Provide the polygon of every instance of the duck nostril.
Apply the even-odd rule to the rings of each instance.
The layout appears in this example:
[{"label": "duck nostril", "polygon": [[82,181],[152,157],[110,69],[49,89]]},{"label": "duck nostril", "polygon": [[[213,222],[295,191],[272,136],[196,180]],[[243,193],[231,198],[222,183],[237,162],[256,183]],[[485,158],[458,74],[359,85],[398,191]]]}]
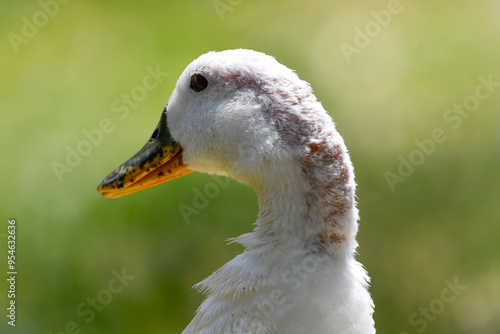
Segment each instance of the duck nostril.
[{"label": "duck nostril", "polygon": [[150,141],[151,141],[157,138],[159,133],[159,127],[157,127],[154,131],[152,135],[151,136]]}]

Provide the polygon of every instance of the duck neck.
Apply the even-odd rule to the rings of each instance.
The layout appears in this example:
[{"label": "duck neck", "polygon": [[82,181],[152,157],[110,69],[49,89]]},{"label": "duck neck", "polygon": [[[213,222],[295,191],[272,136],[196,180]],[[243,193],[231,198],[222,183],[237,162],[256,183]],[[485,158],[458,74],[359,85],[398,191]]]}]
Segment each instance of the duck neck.
[{"label": "duck neck", "polygon": [[268,186],[264,187],[258,189],[259,215],[256,223],[257,227],[256,230],[271,236],[277,241],[294,239],[305,239],[307,234],[311,232],[310,225],[309,209],[305,199],[305,189],[295,182],[290,182],[290,180],[276,180]]},{"label": "duck neck", "polygon": [[259,213],[254,235],[259,242],[253,244],[253,247],[272,244],[278,247],[297,247],[297,243],[313,251],[320,250],[335,257],[352,257],[357,244],[355,238],[357,230],[357,212],[354,199],[354,182],[351,169],[333,176],[329,174],[321,181],[319,177],[325,175],[325,171],[320,167],[309,166],[313,168],[305,171],[297,164],[298,170],[272,175],[255,187],[259,198]]}]

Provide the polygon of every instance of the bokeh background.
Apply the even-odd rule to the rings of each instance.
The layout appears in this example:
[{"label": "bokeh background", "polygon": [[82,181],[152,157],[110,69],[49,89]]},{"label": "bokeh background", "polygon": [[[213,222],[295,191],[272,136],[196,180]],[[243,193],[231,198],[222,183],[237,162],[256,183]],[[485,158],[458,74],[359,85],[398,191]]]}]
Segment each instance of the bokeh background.
[{"label": "bokeh background", "polygon": [[[212,49],[251,48],[274,56],[308,82],[337,123],[351,153],[356,172],[360,213],[359,258],[372,276],[371,292],[376,305],[375,318],[378,333],[500,333],[500,61],[500,2],[467,0],[443,1],[414,0],[337,2],[333,1],[151,1],[69,1],[22,1],[0,2],[0,108],[1,112],[0,277],[0,333],[181,333],[204,297],[190,288],[243,250],[237,245],[225,246],[226,239],[251,231],[257,212],[256,197],[251,189],[232,181],[186,222],[178,207],[182,205],[193,206],[194,195],[214,180],[209,176],[195,173],[137,194],[116,200],[104,200],[94,189],[104,176],[140,148],[152,132],[182,70],[192,59]],[[15,329],[7,325],[7,220],[14,217],[17,225],[17,320]],[[128,107],[128,113],[115,111],[123,94],[138,93],[149,68],[165,71],[157,86]],[[496,82],[485,97],[465,116],[447,112],[455,104],[472,103],[481,77]],[[416,142],[430,139],[435,128],[442,129],[446,138],[420,159]],[[401,161],[413,157],[419,164],[391,188],[386,172],[397,174]],[[99,128],[103,119],[110,119],[113,128],[88,148],[84,132]],[[66,164],[68,150],[86,149],[86,153],[58,178],[53,164]],[[107,293],[115,270],[134,277],[119,293]],[[106,302],[90,322],[88,299],[97,297]],[[379,24],[374,18],[388,7],[399,11]],[[348,44],[358,49],[347,58],[341,49]],[[368,28],[371,35],[364,39],[356,35]],[[459,284],[457,291],[445,290],[449,284]],[[28,28],[35,21],[40,27]]]}]

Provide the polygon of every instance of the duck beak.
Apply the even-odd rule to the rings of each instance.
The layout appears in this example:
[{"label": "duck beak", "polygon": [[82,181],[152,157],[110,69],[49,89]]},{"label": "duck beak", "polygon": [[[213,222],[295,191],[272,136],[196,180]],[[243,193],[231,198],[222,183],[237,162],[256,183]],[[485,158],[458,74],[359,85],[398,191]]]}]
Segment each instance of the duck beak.
[{"label": "duck beak", "polygon": [[184,164],[182,160],[182,147],[171,136],[167,125],[166,106],[162,113],[161,119],[152,136],[143,148],[128,160],[114,170],[99,184],[97,189],[100,194],[107,198],[116,198],[142,190],[187,174],[193,171]]}]

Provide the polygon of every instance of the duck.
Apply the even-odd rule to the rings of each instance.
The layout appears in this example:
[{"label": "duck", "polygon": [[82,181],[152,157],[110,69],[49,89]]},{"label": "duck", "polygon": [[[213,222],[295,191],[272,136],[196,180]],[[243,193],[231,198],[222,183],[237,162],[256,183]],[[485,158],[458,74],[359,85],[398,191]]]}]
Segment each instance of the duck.
[{"label": "duck", "polygon": [[195,286],[206,298],[182,334],[368,334],[375,333],[373,301],[369,292],[370,279],[364,267],[356,259],[359,212],[356,207],[354,170],[347,148],[331,117],[314,95],[310,84],[300,79],[296,72],[278,62],[274,57],[253,50],[235,49],[203,54],[189,64],[180,76],[151,137],[137,153],[110,173],[98,186],[98,192],[107,198],[116,198],[137,192],[195,171],[229,177],[253,188],[258,196],[259,211],[254,230],[230,240],[244,246],[244,251]]}]

